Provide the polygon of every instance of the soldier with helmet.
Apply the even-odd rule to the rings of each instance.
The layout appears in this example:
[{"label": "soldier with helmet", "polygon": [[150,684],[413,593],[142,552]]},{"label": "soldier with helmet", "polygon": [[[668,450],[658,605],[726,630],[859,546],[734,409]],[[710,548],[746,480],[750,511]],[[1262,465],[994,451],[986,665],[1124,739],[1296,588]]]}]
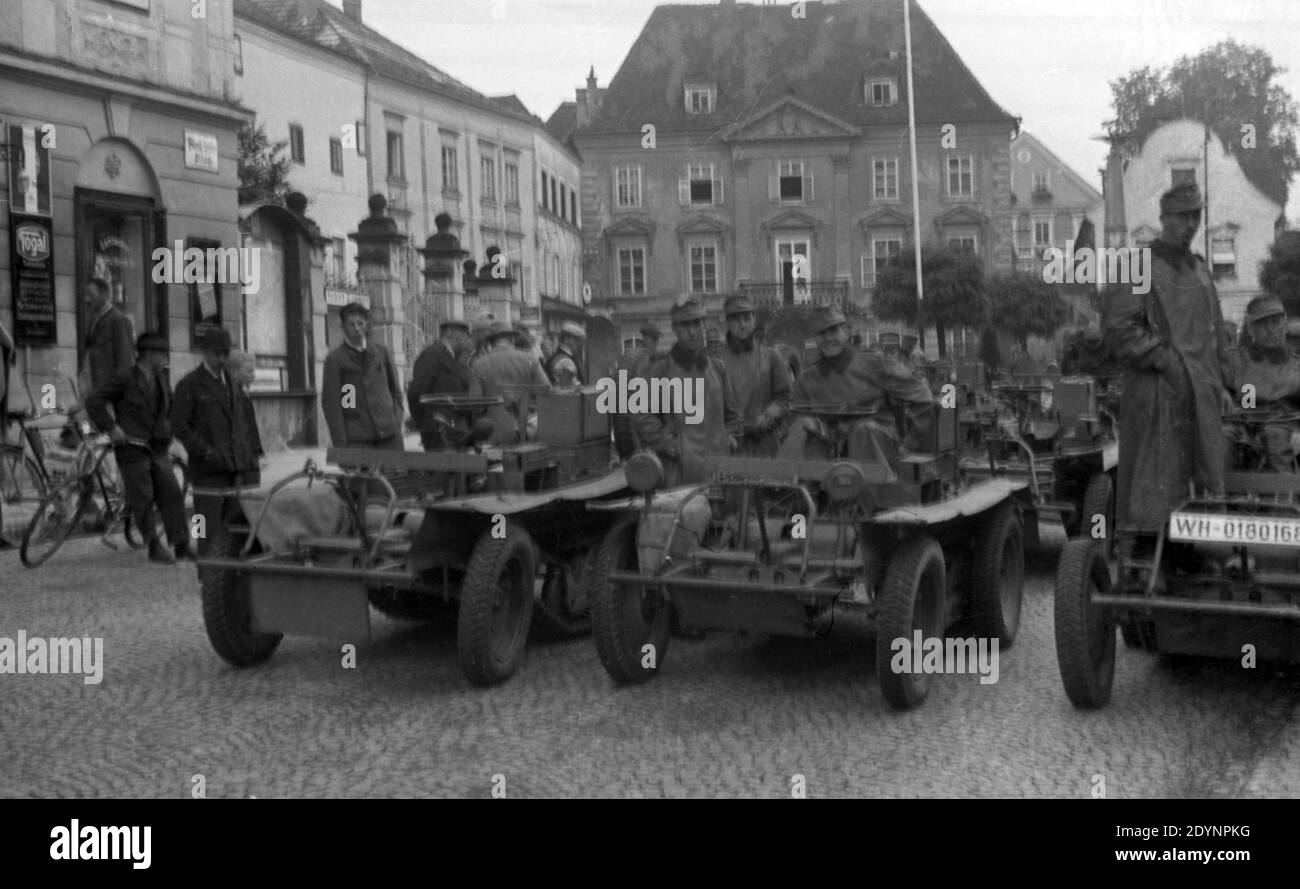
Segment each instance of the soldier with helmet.
[{"label": "soldier with helmet", "polygon": [[740,451],[751,456],[776,456],[779,444],[777,434],[786,415],[792,384],[788,365],[774,349],[755,339],[755,308],[746,296],[732,296],[723,304],[727,327],[726,341],[720,357],[728,372],[742,416],[743,430]]},{"label": "soldier with helmet", "polygon": [[[1246,334],[1241,345],[1230,352],[1229,385],[1241,406],[1292,412],[1300,407],[1300,360],[1286,344],[1287,315],[1281,302],[1276,296],[1255,297],[1247,306],[1245,321]],[[1294,424],[1269,423],[1262,429],[1268,469],[1291,473],[1296,471],[1295,459],[1300,445],[1300,433]],[[1248,439],[1248,431],[1241,423],[1224,424],[1230,442],[1241,443]]]}]

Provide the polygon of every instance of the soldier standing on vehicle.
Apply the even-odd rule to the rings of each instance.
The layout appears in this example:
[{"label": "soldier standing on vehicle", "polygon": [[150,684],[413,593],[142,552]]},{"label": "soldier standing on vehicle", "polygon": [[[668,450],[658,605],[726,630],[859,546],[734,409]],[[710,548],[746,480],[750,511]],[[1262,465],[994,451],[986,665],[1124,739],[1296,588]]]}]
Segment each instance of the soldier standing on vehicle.
[{"label": "soldier standing on vehicle", "polygon": [[407,394],[410,411],[420,433],[423,447],[427,451],[447,448],[455,444],[449,438],[446,424],[455,425],[457,418],[452,410],[424,405],[420,402],[421,396],[434,394],[463,395],[481,394],[481,385],[471,369],[461,358],[474,347],[469,327],[463,319],[453,316],[443,320],[440,325],[440,338],[422,351],[416,360]]},{"label": "soldier standing on vehicle", "polygon": [[370,310],[360,303],[350,303],[339,310],[345,341],[330,352],[325,361],[321,393],[321,405],[334,446],[403,450],[403,395],[401,383],[390,353],[382,344],[367,340]]},{"label": "soldier standing on vehicle", "polygon": [[[919,450],[930,427],[932,396],[929,386],[911,373],[901,362],[880,352],[855,352],[849,348],[850,337],[848,321],[837,306],[820,307],[814,314],[812,327],[820,354],[819,360],[801,373],[795,383],[791,403],[810,403],[852,409],[877,409],[876,416],[851,423],[848,430],[848,459],[892,467],[897,465],[899,436],[891,408],[896,404],[904,408],[913,430],[903,445],[909,450]],[[801,459],[810,456],[826,457],[830,432],[817,417],[805,416],[793,423],[780,455]]]},{"label": "soldier standing on vehicle", "polygon": [[1228,450],[1220,415],[1236,406],[1227,389],[1227,352],[1223,338],[1221,309],[1206,261],[1188,249],[1201,221],[1202,197],[1195,183],[1182,183],[1167,191],[1160,200],[1162,234],[1150,245],[1149,292],[1140,295],[1130,284],[1110,287],[1104,322],[1107,346],[1125,370],[1120,418],[1116,540],[1159,533],[1171,510],[1188,497],[1188,481],[1217,493],[1223,489]]},{"label": "soldier standing on vehicle", "polygon": [[[1258,409],[1294,412],[1300,405],[1300,360],[1286,345],[1287,314],[1279,298],[1272,296],[1260,296],[1249,302],[1246,312],[1247,337],[1243,337],[1242,345],[1230,352],[1229,384],[1242,407],[1252,404]],[[1278,472],[1296,473],[1296,456],[1300,449],[1300,433],[1294,424],[1269,423],[1263,429],[1268,469]],[[1249,433],[1244,424],[1231,423],[1224,426],[1230,442],[1241,443],[1248,441]]]},{"label": "soldier standing on vehicle", "polygon": [[581,347],[586,335],[585,328],[574,322],[564,322],[561,327],[560,341],[556,350],[548,359],[545,366],[545,372],[551,383],[557,386],[582,386],[584,382],[580,367],[580,355]]},{"label": "soldier standing on vehicle", "polygon": [[702,422],[687,424],[683,413],[633,414],[633,425],[642,446],[655,452],[663,462],[669,487],[706,480],[709,474],[703,460],[706,455],[726,455],[733,449],[741,418],[738,403],[725,366],[721,361],[707,354],[704,327],[706,314],[698,300],[691,299],[671,309],[672,328],[677,341],[673,347],[644,363],[638,375],[650,381],[679,379],[682,386],[694,386],[695,379],[703,379]]},{"label": "soldier standing on vehicle", "polygon": [[[169,347],[165,339],[157,333],[144,333],[136,341],[137,361],[129,370],[115,374],[86,399],[86,410],[99,428],[108,430],[122,477],[125,497],[133,519],[148,547],[148,559],[153,562],[175,564],[177,558],[192,558],[182,493],[177,483],[168,449],[173,437],[169,417],[172,395],[166,377]],[[169,545],[159,540],[152,514],[154,504],[159,508]]]},{"label": "soldier standing on vehicle", "polygon": [[721,358],[727,370],[741,411],[743,427],[740,451],[748,456],[775,456],[779,447],[778,433],[787,412],[792,385],[788,365],[771,347],[755,340],[755,311],[748,297],[733,297],[726,299],[724,307],[727,329],[726,342]]},{"label": "soldier standing on vehicle", "polygon": [[172,430],[187,452],[190,479],[194,490],[194,514],[204,516],[204,529],[198,541],[199,556],[209,551],[209,541],[215,530],[227,517],[221,508],[226,499],[223,495],[201,493],[202,489],[229,489],[255,485],[260,478],[259,460],[263,453],[260,436],[247,396],[232,378],[226,367],[232,345],[231,336],[225,328],[215,327],[202,331],[198,345],[203,362],[178,382],[170,416]]},{"label": "soldier standing on vehicle", "polygon": [[481,383],[483,394],[488,397],[501,396],[504,403],[488,409],[487,417],[494,425],[490,444],[513,444],[520,440],[520,423],[528,421],[526,416],[520,416],[520,405],[528,402],[518,394],[519,387],[535,386],[549,390],[550,382],[538,361],[531,355],[520,352],[514,345],[515,332],[507,321],[496,321],[487,334],[489,351],[474,361],[472,370]]}]

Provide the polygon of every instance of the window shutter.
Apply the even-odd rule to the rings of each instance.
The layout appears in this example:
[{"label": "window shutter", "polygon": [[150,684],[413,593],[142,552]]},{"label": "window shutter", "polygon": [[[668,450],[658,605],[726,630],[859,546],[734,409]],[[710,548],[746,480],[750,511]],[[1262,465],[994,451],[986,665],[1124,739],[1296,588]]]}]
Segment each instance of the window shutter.
[{"label": "window shutter", "polygon": [[723,179],[713,179],[713,203],[716,205],[720,205],[724,203],[723,188]]},{"label": "window shutter", "polygon": [[678,183],[679,199],[679,203],[684,206],[689,205],[691,201],[690,179],[679,179]]},{"label": "window shutter", "polygon": [[814,176],[808,175],[803,177],[803,200],[811,203],[814,199],[814,192],[813,188]]},{"label": "window shutter", "polygon": [[779,200],[779,176],[771,176],[769,179],[769,199],[774,202]]}]

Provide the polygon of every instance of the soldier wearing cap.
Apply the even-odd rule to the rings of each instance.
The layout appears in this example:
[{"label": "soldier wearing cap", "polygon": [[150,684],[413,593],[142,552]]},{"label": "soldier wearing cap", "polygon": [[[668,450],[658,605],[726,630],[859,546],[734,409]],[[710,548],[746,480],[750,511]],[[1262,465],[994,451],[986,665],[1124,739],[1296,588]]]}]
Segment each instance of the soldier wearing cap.
[{"label": "soldier wearing cap", "polygon": [[196,545],[200,556],[207,553],[216,528],[228,518],[222,507],[227,502],[222,495],[202,493],[202,489],[226,489],[257,484],[260,479],[259,459],[263,451],[256,423],[250,421],[254,414],[247,396],[226,369],[233,341],[225,328],[214,327],[203,331],[198,340],[202,363],[178,382],[170,414],[171,425],[175,435],[187,452],[190,482],[194,485],[194,514],[204,516],[205,528]]},{"label": "soldier wearing cap", "polygon": [[672,329],[677,341],[668,352],[659,354],[644,363],[638,375],[651,381],[678,379],[693,387],[695,379],[703,379],[702,422],[687,424],[683,413],[637,414],[632,416],[633,429],[639,446],[657,453],[664,465],[667,483],[671,486],[703,481],[710,475],[702,459],[707,455],[726,455],[733,449],[733,434],[739,431],[740,419],[739,407],[725,365],[707,354],[704,329],[705,313],[699,300],[689,299],[671,310]]},{"label": "soldier wearing cap", "polygon": [[788,365],[773,348],[755,340],[755,311],[749,299],[743,296],[728,297],[724,304],[727,332],[725,346],[720,357],[728,372],[742,417],[743,431],[741,451],[750,456],[775,456],[779,447],[778,433],[788,408],[792,384]]},{"label": "soldier wearing cap", "polygon": [[333,446],[403,450],[403,394],[401,382],[392,358],[386,347],[368,339],[370,310],[360,303],[350,303],[339,310],[345,341],[329,353],[324,364],[321,394],[321,403]]},{"label": "soldier wearing cap", "polygon": [[575,322],[565,322],[561,325],[560,340],[557,349],[547,360],[544,370],[551,383],[560,386],[581,386],[584,382],[580,367],[579,355],[582,343],[586,336],[585,329]]},{"label": "soldier wearing cap", "polygon": [[531,355],[519,351],[514,344],[515,331],[508,321],[495,321],[486,336],[489,350],[475,360],[471,368],[481,384],[483,394],[490,397],[499,396],[503,398],[503,403],[488,409],[487,416],[494,426],[490,444],[514,444],[520,440],[519,420],[527,421],[527,417],[519,417],[520,405],[527,402],[520,393],[522,387],[538,387],[549,391],[550,383],[539,361]]},{"label": "soldier wearing cap", "polygon": [[[135,346],[138,357],[133,367],[114,374],[86,399],[86,409],[98,428],[108,430],[123,481],[124,492],[132,517],[148,545],[148,560],[173,565],[178,557],[192,556],[182,496],[168,451],[173,437],[169,417],[172,395],[167,379],[169,347],[165,339],[157,333],[144,333],[137,338]],[[158,540],[152,512],[155,503],[162,518],[168,542]]]},{"label": "soldier wearing cap", "polygon": [[[1293,412],[1300,406],[1300,360],[1286,344],[1287,314],[1278,297],[1265,295],[1252,299],[1246,310],[1246,334],[1241,345],[1230,352],[1229,382],[1236,398],[1243,408],[1253,406],[1260,409]],[[1300,433],[1295,424],[1269,423],[1263,429],[1268,467],[1273,471],[1295,473],[1295,460],[1300,444]],[[1229,423],[1224,426],[1230,442],[1236,444],[1248,441],[1249,431],[1243,424]]]},{"label": "soldier wearing cap", "polygon": [[[850,329],[846,318],[837,306],[820,307],[814,314],[812,327],[820,354],[819,360],[801,373],[795,383],[791,402],[881,409],[876,416],[851,423],[849,430],[848,459],[881,465],[897,466],[899,436],[892,410],[897,405],[905,410],[913,430],[905,446],[912,450],[920,450],[920,441],[929,430],[932,395],[928,385],[912,374],[901,362],[881,352],[855,352],[850,347]],[[794,424],[781,450],[782,455],[796,458],[836,456],[825,452],[830,435],[818,418],[804,417]]]},{"label": "soldier wearing cap", "polygon": [[431,394],[464,395],[481,394],[481,384],[463,358],[474,347],[469,326],[460,316],[452,316],[442,320],[439,326],[440,337],[420,353],[412,371],[412,379],[407,390],[407,398],[411,416],[420,433],[422,445],[426,451],[445,448],[453,444],[448,435],[447,424],[456,425],[457,419],[455,412],[423,405],[420,400],[422,396]]},{"label": "soldier wearing cap", "polygon": [[[643,375],[638,372],[642,366],[658,354],[658,345],[662,337],[660,329],[652,323],[648,323],[640,328],[641,345],[627,349],[620,358],[613,372],[613,378],[618,379],[619,371],[626,371],[629,380]],[[612,426],[616,450],[620,458],[625,459],[633,454],[636,449],[632,428],[631,416],[617,413],[612,416]]]},{"label": "soldier wearing cap", "polygon": [[1228,357],[1222,329],[1223,316],[1211,274],[1204,260],[1189,249],[1200,223],[1203,200],[1195,183],[1183,183],[1167,191],[1160,200],[1162,233],[1149,247],[1147,293],[1136,293],[1133,284],[1113,284],[1108,288],[1103,322],[1107,347],[1125,371],[1119,431],[1116,537],[1123,544],[1141,536],[1143,555],[1155,545],[1153,537],[1163,529],[1170,511],[1187,497],[1189,480],[1202,489],[1222,491],[1228,451],[1220,415],[1233,406],[1227,379]]}]

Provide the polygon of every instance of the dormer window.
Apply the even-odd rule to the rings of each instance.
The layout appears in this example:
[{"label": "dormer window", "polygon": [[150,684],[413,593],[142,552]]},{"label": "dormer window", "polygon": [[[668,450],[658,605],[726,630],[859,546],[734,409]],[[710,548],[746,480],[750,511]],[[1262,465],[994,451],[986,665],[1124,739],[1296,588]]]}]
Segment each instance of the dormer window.
[{"label": "dormer window", "polygon": [[709,114],[713,112],[716,104],[716,86],[709,84],[692,83],[685,86],[685,109],[688,114]]},{"label": "dormer window", "polygon": [[897,81],[893,78],[868,78],[865,87],[865,97],[868,104],[876,107],[895,106],[898,101],[898,92]]}]

